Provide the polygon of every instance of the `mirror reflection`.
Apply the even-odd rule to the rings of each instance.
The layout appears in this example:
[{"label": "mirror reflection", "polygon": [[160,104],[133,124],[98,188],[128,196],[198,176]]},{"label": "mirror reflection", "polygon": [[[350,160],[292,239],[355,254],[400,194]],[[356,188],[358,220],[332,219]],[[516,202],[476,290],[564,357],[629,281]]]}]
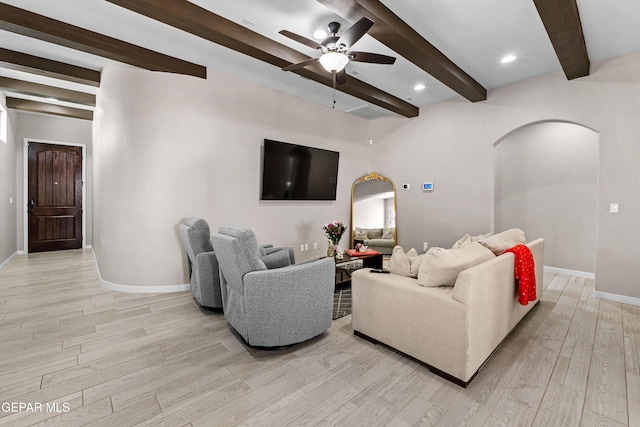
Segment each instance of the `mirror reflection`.
[{"label": "mirror reflection", "polygon": [[375,172],[359,178],[353,183],[352,192],[351,227],[352,232],[351,247],[356,247],[357,243],[361,243],[370,248],[385,254],[390,254],[397,241],[396,236],[396,191],[393,181]]}]

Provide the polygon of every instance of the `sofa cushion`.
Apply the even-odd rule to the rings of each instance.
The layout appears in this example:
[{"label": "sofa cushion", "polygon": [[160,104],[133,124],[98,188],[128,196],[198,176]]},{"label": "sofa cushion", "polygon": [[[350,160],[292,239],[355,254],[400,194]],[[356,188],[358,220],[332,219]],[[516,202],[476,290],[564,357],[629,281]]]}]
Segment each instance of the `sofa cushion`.
[{"label": "sofa cushion", "polygon": [[356,240],[365,240],[368,238],[367,234],[367,230],[359,227],[355,227],[354,238]]},{"label": "sofa cushion", "polygon": [[394,239],[394,234],[395,228],[391,227],[389,228],[383,228],[382,237],[382,239]]},{"label": "sofa cushion", "polygon": [[389,263],[389,271],[394,274],[416,278],[421,264],[425,254],[419,255],[418,252],[413,248],[405,253],[404,249],[400,246],[394,246]]},{"label": "sofa cushion", "polygon": [[466,234],[457,241],[456,241],[452,247],[452,249],[455,249],[469,243],[478,242],[492,235],[492,233],[488,233],[486,234],[482,234],[473,236],[468,234]]},{"label": "sofa cushion", "polygon": [[367,231],[367,235],[369,239],[378,239],[382,238],[383,230],[382,228],[375,228],[373,229],[368,229]]},{"label": "sofa cushion", "polygon": [[526,244],[525,235],[524,231],[517,228],[513,228],[480,240],[480,244],[491,250],[496,256],[502,254],[502,252],[519,244]]},{"label": "sofa cushion", "polygon": [[457,278],[459,272],[488,260],[494,258],[494,254],[488,249],[479,243],[473,242],[454,249],[447,249],[435,247],[429,249],[421,263],[418,273],[417,280],[418,284],[426,287],[453,286]]}]

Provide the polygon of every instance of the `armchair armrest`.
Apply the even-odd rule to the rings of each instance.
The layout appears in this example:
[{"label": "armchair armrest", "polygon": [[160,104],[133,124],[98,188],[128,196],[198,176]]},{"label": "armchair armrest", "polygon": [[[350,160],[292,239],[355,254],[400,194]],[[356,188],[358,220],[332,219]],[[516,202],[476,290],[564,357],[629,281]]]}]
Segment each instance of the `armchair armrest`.
[{"label": "armchair armrest", "polygon": [[259,245],[259,248],[261,255],[265,255],[268,253],[267,250],[272,249],[273,249],[273,244],[261,244],[263,245]]},{"label": "armchair armrest", "polygon": [[219,283],[219,266],[217,258],[214,251],[209,252],[202,252],[196,255],[196,266],[195,270],[199,276],[202,283],[202,277],[213,277],[215,283]]},{"label": "armchair armrest", "polygon": [[265,264],[268,269],[280,268],[285,267],[291,265],[290,257],[288,251],[279,249],[270,252],[268,251],[266,255],[261,256],[260,258]]},{"label": "armchair armrest", "polygon": [[219,263],[215,254],[212,250],[211,252],[202,252],[196,255],[195,265],[191,273],[190,284],[191,290],[199,304],[206,307],[216,308],[222,306],[219,270]]},{"label": "armchair armrest", "polygon": [[[331,325],[333,294],[335,283],[335,264],[332,258],[323,258],[310,262],[276,269],[250,272],[244,276],[244,300],[247,325],[251,325],[248,333],[257,336],[271,336],[275,335],[309,337],[309,330],[324,331]],[[264,314],[267,306],[269,315]],[[295,342],[295,338],[288,341]]]},{"label": "armchair armrest", "polygon": [[335,279],[335,264],[333,259],[325,257],[311,260],[302,263],[276,269],[249,272],[244,277],[245,297],[248,294],[256,296],[262,294],[266,298],[270,298],[277,292],[282,292],[307,288],[321,288],[326,286],[330,290],[329,294],[333,295],[333,290]]},{"label": "armchair armrest", "polygon": [[284,251],[290,259],[289,265],[295,264],[295,253],[293,247],[275,247],[271,244],[260,245],[260,253],[263,257],[279,251]]}]

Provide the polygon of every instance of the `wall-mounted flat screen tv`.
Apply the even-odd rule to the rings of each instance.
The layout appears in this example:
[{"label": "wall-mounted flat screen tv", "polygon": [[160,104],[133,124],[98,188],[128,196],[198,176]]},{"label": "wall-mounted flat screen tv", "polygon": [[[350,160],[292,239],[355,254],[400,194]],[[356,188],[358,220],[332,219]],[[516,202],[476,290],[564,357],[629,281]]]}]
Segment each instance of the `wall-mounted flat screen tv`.
[{"label": "wall-mounted flat screen tv", "polygon": [[336,200],[337,181],[339,157],[339,152],[264,139],[261,200]]}]

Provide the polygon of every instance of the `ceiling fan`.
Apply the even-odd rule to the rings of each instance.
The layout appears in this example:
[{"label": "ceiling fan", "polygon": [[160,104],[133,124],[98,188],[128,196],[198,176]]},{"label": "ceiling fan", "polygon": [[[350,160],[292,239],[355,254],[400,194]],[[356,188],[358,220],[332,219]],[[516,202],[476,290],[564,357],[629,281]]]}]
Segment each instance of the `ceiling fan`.
[{"label": "ceiling fan", "polygon": [[319,43],[289,31],[285,30],[280,31],[279,33],[291,39],[310,47],[316,49],[322,53],[320,57],[310,59],[282,68],[283,71],[292,71],[319,62],[325,70],[332,73],[335,77],[334,83],[342,84],[346,83],[346,76],[345,67],[349,61],[382,64],[393,64],[397,58],[385,55],[367,52],[348,51],[358,40],[364,36],[374,23],[371,19],[364,17],[354,24],[339,37],[336,35],[340,29],[340,24],[336,22],[332,22],[328,25],[328,29],[331,35]]}]

